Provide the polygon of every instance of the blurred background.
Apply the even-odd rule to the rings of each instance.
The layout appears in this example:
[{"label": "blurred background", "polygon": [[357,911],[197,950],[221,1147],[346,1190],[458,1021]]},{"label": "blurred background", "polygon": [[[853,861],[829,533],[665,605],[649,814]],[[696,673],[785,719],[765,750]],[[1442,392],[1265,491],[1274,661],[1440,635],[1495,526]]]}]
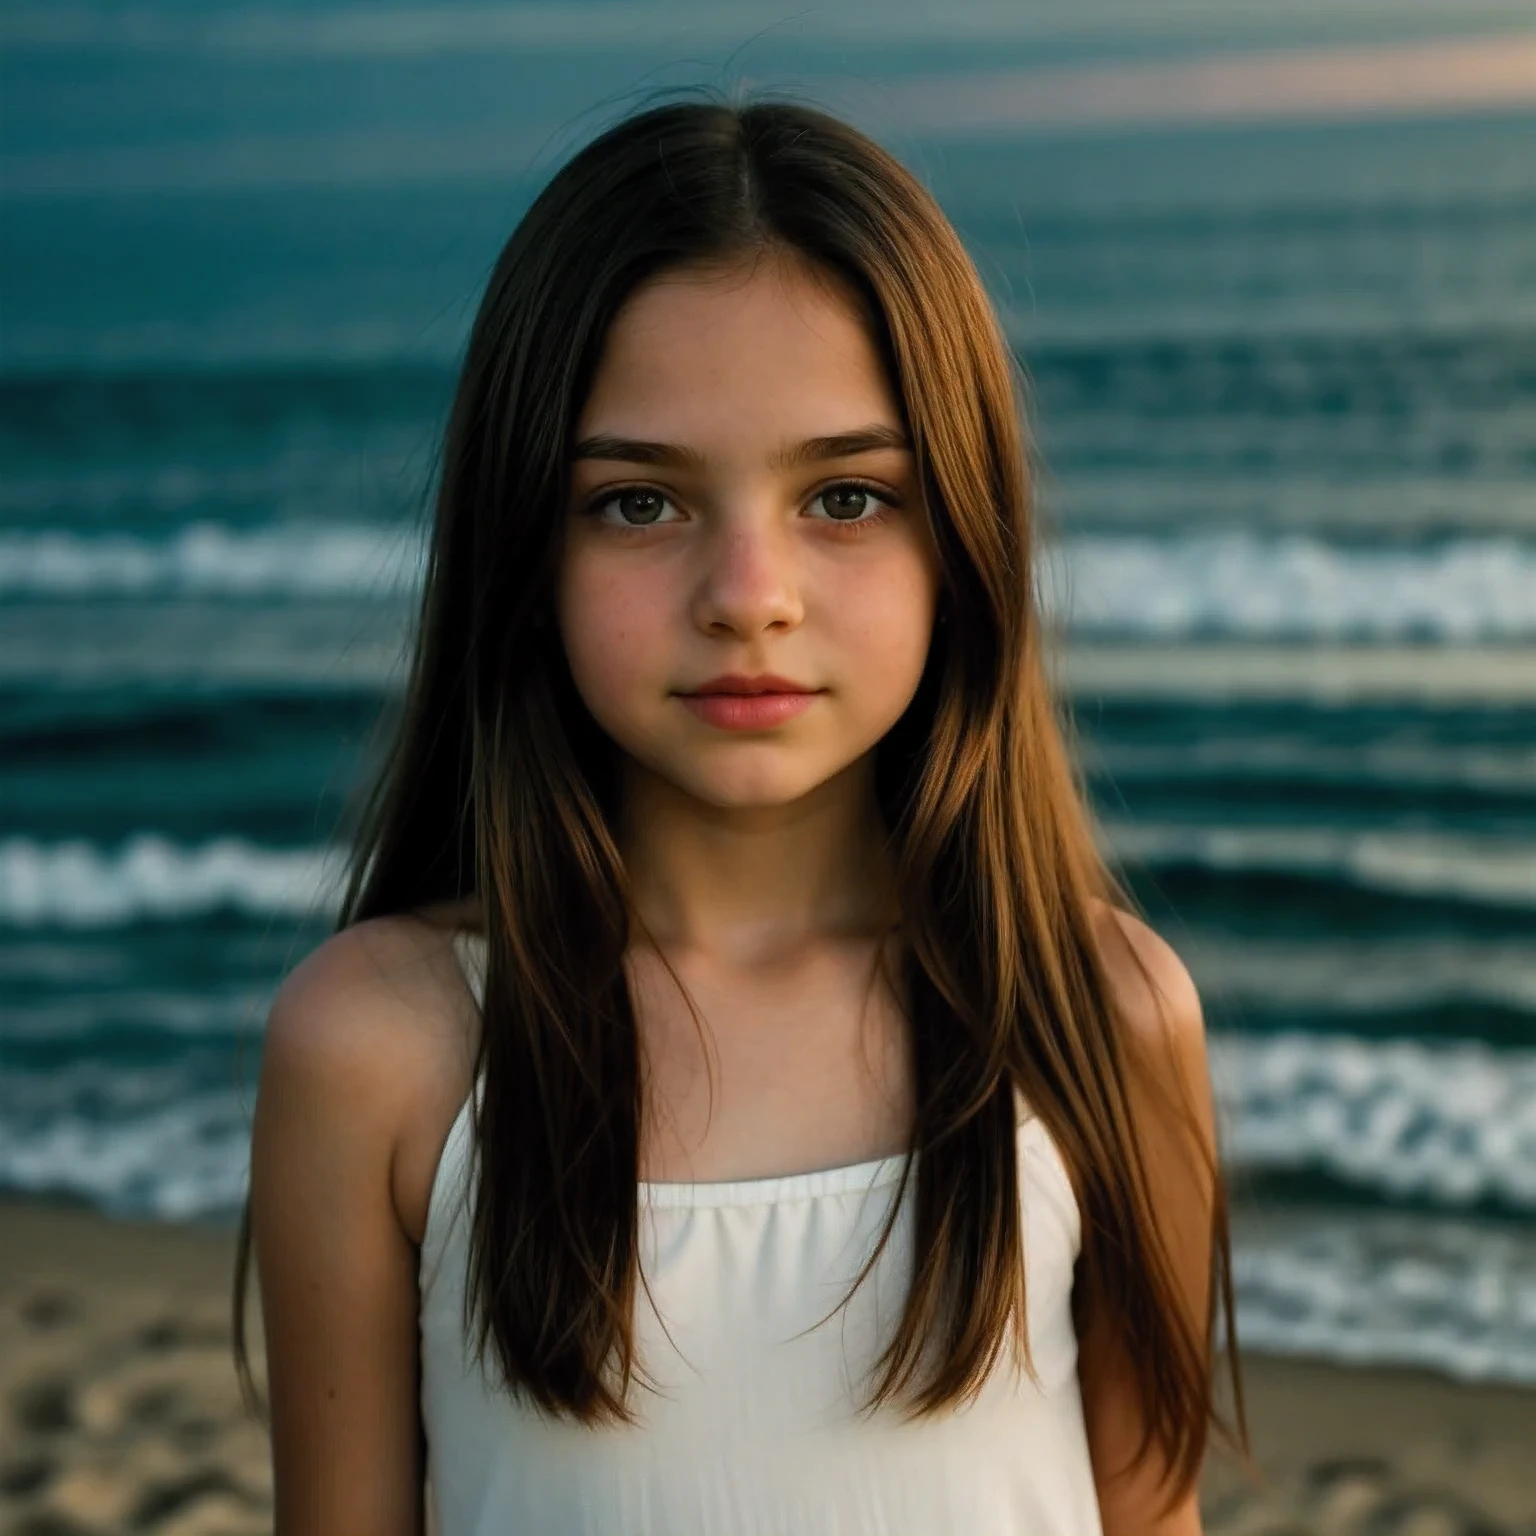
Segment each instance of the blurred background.
[{"label": "blurred background", "polygon": [[[849,115],[892,147],[932,186],[978,261],[1032,381],[1048,531],[1042,593],[1066,640],[1063,665],[1108,842],[1205,999],[1235,1186],[1239,1334],[1256,1352],[1428,1372],[1488,1388],[1489,1423],[1508,1422],[1536,1383],[1536,19],[1528,0],[952,0],[816,4],[9,3],[0,11],[0,1184],[14,1225],[8,1327],[64,1338],[26,1267],[15,1224],[54,1206],[216,1229],[222,1244],[243,1195],[262,1017],[277,978],[326,933],[342,807],[370,761],[370,730],[396,688],[420,556],[422,509],[459,350],[493,258],[538,185],[644,90],[700,84],[791,92]],[[52,1226],[26,1226],[29,1265],[46,1260]],[[34,1501],[64,1474],[52,1461],[16,1494]]]}]

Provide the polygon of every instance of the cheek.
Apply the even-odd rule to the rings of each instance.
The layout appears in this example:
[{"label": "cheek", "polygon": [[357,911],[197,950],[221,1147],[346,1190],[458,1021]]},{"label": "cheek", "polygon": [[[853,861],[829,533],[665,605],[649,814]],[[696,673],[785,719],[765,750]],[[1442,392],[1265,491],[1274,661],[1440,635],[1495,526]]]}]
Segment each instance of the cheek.
[{"label": "cheek", "polygon": [[914,555],[892,560],[878,571],[868,571],[841,592],[832,612],[850,648],[856,651],[860,670],[878,692],[882,709],[890,704],[889,695],[899,695],[902,708],[916,687],[929,650],[936,602],[936,580],[924,562]]},{"label": "cheek", "polygon": [[625,707],[656,674],[656,654],[665,607],[661,592],[654,592],[630,570],[622,579],[604,570],[601,562],[576,558],[570,561],[561,581],[559,611],[561,637],[575,685],[599,723],[607,725],[625,713]]}]

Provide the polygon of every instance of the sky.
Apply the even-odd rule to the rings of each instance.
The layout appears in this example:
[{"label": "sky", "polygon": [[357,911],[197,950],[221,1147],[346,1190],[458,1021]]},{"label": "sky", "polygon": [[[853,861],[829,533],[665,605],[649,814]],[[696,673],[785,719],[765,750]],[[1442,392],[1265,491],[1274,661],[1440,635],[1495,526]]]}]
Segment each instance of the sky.
[{"label": "sky", "polygon": [[1536,110],[1536,8],[1527,0],[1224,0],[881,0],[842,0],[796,7],[732,0],[677,4],[566,0],[558,4],[247,3],[243,0],[9,5],[0,16],[0,195],[12,199],[244,187],[516,176],[567,152],[646,90],[699,84],[797,89],[879,133],[943,140],[1037,131],[1083,133],[1157,123],[1187,126]]},{"label": "sky", "polygon": [[[681,87],[784,93],[830,107],[876,135],[957,208],[997,206],[1000,187],[1031,210],[1242,201],[1254,163],[1238,129],[1287,135],[1287,150],[1268,157],[1267,201],[1416,197],[1420,182],[1461,185],[1470,164],[1481,187],[1526,198],[1536,157],[1536,4],[1531,0],[908,0],[564,0],[558,4],[423,4],[418,0],[4,0],[0,5],[0,373],[75,366],[137,366],[186,357],[453,355],[488,263],[534,189],[581,144],[656,92]],[[1351,156],[1294,127],[1354,123]],[[1021,139],[1054,149],[1021,154]]]}]

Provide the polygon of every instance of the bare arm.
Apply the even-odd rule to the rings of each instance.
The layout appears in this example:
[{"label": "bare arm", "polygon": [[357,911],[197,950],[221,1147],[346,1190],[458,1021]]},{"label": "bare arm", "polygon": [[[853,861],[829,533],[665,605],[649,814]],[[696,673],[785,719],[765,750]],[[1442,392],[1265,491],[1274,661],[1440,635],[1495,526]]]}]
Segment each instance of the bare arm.
[{"label": "bare arm", "polygon": [[252,1219],[265,1328],[272,1421],[277,1536],[416,1536],[423,1528],[418,1398],[416,1250],[400,1223],[391,1190],[396,1134],[409,1102],[389,1009],[401,1006],[381,982],[368,947],[349,931],[330,940],[288,979],[278,997],[268,1024],[253,1132]]},{"label": "bare arm", "polygon": [[[1214,1115],[1200,1000],[1188,972],[1170,945],[1133,917],[1105,918],[1115,921],[1144,962],[1163,999],[1161,1015],[1123,941],[1106,943],[1106,955],[1131,1029],[1132,1110],[1145,1159],[1156,1226],[1166,1245],[1186,1313],[1199,1339],[1204,1337],[1209,1287],[1213,1179],[1207,1159],[1214,1158]],[[1087,1428],[1105,1536],[1201,1536],[1197,1490],[1167,1510],[1166,1465],[1155,1448],[1139,1463],[1134,1460],[1144,1427],[1130,1364],[1113,1330],[1097,1324],[1081,1342],[1079,1371]]]}]

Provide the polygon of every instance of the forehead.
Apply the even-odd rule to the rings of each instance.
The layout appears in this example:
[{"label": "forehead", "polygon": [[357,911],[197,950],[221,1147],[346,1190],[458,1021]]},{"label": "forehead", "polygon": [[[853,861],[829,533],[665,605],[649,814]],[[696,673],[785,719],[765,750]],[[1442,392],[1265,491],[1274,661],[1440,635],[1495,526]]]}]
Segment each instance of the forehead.
[{"label": "forehead", "polygon": [[734,437],[808,436],[881,422],[899,428],[902,417],[865,307],[851,282],[800,257],[772,253],[724,266],[684,268],[667,272],[638,287],[611,324],[576,435],[603,432],[676,441],[729,433]]}]

